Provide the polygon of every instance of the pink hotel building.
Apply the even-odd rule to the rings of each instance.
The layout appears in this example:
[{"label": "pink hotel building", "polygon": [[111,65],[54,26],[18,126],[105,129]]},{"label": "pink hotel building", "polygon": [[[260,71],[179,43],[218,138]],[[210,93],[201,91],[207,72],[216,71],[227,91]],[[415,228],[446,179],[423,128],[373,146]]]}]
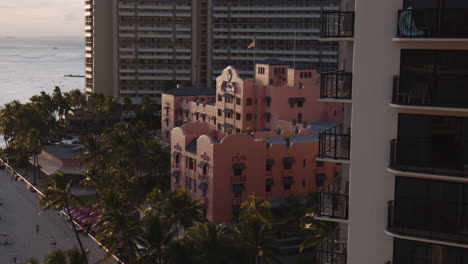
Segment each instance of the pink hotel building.
[{"label": "pink hotel building", "polygon": [[191,191],[194,199],[201,200],[206,204],[206,217],[215,222],[228,222],[236,219],[240,210],[240,205],[247,196],[254,193],[260,198],[270,200],[274,204],[280,203],[282,197],[292,194],[302,194],[319,189],[333,179],[340,169],[336,163],[315,162],[319,147],[318,137],[319,133],[341,122],[343,107],[342,103],[332,103],[318,102],[320,86],[320,78],[317,72],[309,67],[301,66],[290,68],[287,63],[272,59],[256,63],[255,79],[242,79],[233,67],[227,67],[217,79],[216,89],[200,88],[178,88],[162,94],[162,138],[171,142],[171,185],[172,189],[185,188]]}]

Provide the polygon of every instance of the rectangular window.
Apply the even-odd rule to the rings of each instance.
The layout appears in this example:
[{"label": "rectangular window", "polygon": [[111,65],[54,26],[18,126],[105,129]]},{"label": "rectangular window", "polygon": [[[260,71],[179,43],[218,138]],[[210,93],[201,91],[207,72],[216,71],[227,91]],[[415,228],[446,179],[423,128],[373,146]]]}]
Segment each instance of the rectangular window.
[{"label": "rectangular window", "polygon": [[252,119],[252,114],[246,114],[246,121],[251,121]]},{"label": "rectangular window", "polygon": [[326,175],[324,174],[317,174],[316,177],[316,186],[321,187],[325,186],[324,185],[324,183],[326,179]]},{"label": "rectangular window", "polygon": [[233,191],[234,197],[241,197],[244,190],[244,184],[234,184],[232,185],[233,187]]},{"label": "rectangular window", "polygon": [[222,99],[222,95],[220,93],[218,96],[218,101],[220,101],[221,103]]},{"label": "rectangular window", "polygon": [[188,178],[188,189],[191,190],[192,190],[193,186],[193,179],[192,178]]},{"label": "rectangular window", "polygon": [[298,113],[298,115],[297,122],[302,123],[303,119],[303,114],[302,113]]},{"label": "rectangular window", "polygon": [[235,168],[234,171],[234,175],[237,176],[242,176],[243,169],[241,169]]},{"label": "rectangular window", "polygon": [[241,114],[240,113],[236,113],[236,120],[241,120]]},{"label": "rectangular window", "polygon": [[303,168],[307,167],[306,166],[306,159],[304,159],[303,162]]},{"label": "rectangular window", "polygon": [[217,124],[218,131],[219,130],[223,129],[222,128],[221,124]]},{"label": "rectangular window", "polygon": [[303,101],[298,101],[297,103],[297,107],[300,108],[304,107],[303,106]]},{"label": "rectangular window", "polygon": [[253,101],[252,98],[247,98],[246,101],[246,105],[248,106],[252,105]]},{"label": "rectangular window", "polygon": [[316,164],[317,167],[323,167],[324,166],[324,162],[322,161],[317,161]]},{"label": "rectangular window", "polygon": [[272,165],[268,163],[266,165],[266,171],[269,172],[272,170]]},{"label": "rectangular window", "polygon": [[218,109],[218,116],[222,116],[222,110],[220,109]]},{"label": "rectangular window", "polygon": [[237,105],[241,105],[241,98],[236,98],[236,103]]},{"label": "rectangular window", "polygon": [[269,192],[267,193],[271,192],[272,186],[272,185],[268,183],[268,180],[265,184],[265,192]]}]

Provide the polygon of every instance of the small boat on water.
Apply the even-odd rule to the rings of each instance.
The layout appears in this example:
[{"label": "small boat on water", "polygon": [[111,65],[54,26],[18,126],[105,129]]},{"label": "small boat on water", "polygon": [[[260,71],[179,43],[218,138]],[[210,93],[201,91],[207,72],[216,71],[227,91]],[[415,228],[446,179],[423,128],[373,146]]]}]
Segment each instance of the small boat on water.
[{"label": "small boat on water", "polygon": [[64,77],[74,77],[83,78],[86,76],[82,75],[78,75],[70,74],[66,74],[68,75],[64,75]]}]

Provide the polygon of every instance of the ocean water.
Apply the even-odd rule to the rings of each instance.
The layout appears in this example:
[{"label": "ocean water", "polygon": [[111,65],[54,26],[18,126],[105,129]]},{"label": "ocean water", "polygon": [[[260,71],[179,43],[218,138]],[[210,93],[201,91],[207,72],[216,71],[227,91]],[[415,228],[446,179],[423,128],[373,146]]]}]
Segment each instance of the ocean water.
[{"label": "ocean water", "polygon": [[[0,37],[0,107],[9,102],[14,100],[18,100],[23,103],[28,101],[31,96],[38,94],[43,90],[51,94],[55,86],[59,86],[63,92],[75,89],[84,90],[84,78],[63,77],[68,74],[84,75],[84,38],[78,37],[55,38],[49,37],[24,37],[10,38]],[[6,145],[0,135],[0,148]]]},{"label": "ocean water", "polygon": [[24,103],[32,96],[44,91],[51,93],[55,86],[59,86],[63,91],[69,91],[75,89],[84,90],[84,78],[77,78],[63,77],[68,74],[84,75],[84,37],[18,37],[12,38],[0,37],[0,107],[13,100],[19,100]]}]

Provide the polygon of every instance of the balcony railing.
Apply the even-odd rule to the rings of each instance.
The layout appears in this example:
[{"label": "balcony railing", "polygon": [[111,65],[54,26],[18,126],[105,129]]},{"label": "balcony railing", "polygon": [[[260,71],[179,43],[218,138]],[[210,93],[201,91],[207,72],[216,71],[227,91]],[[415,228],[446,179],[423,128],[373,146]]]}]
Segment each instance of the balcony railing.
[{"label": "balcony railing", "polygon": [[459,177],[468,177],[468,164],[465,165],[461,158],[456,156],[461,156],[461,153],[457,153],[456,147],[451,148],[449,144],[432,142],[432,140],[427,138],[422,138],[411,137],[407,138],[394,139],[391,141],[390,156],[390,162],[389,167],[394,170],[418,173]]},{"label": "balcony railing", "polygon": [[397,24],[397,36],[400,38],[468,38],[468,8],[424,9],[417,8],[413,9],[399,10]]},{"label": "balcony railing", "polygon": [[393,96],[392,101],[394,104],[405,105],[433,107],[460,108],[468,108],[468,75],[460,76],[453,76],[415,75],[413,76],[394,76],[393,89]]},{"label": "balcony railing", "polygon": [[339,219],[348,219],[348,203],[349,195],[346,191],[343,185],[341,177],[337,177],[331,182],[318,192],[318,198],[317,217],[327,217]]},{"label": "balcony railing", "polygon": [[349,160],[350,156],[350,139],[351,141],[350,134],[343,133],[343,126],[340,124],[329,129],[319,134],[319,153],[318,158],[326,158],[342,160]]},{"label": "balcony railing", "polygon": [[413,201],[405,199],[399,203],[402,206],[395,206],[394,201],[388,201],[388,221],[387,230],[392,233],[419,238],[456,243],[468,244],[468,232],[466,231],[468,227],[467,219],[463,216],[464,212],[468,211],[468,204],[440,201]]},{"label": "balcony railing", "polygon": [[347,244],[346,239],[340,237],[340,231],[341,230],[337,229],[331,233],[329,237],[316,248],[317,258],[317,262],[315,263],[322,264],[347,264]]},{"label": "balcony railing", "polygon": [[354,35],[354,12],[322,12],[322,17],[321,38],[352,38]]},{"label": "balcony railing", "polygon": [[352,73],[339,71],[335,72],[323,73],[321,75],[320,98],[323,99],[351,99],[352,87]]}]

